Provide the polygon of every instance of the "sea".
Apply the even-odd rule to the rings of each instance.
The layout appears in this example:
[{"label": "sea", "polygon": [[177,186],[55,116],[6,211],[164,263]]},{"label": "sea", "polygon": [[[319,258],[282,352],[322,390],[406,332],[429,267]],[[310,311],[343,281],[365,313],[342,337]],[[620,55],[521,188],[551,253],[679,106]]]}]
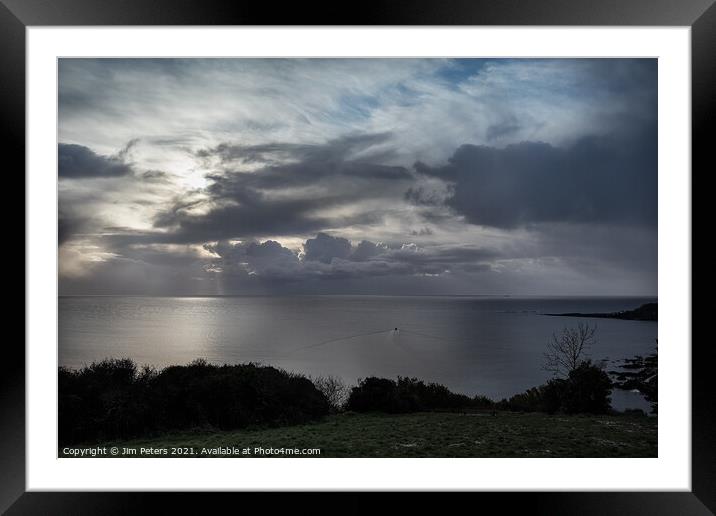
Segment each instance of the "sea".
[{"label": "sea", "polygon": [[[188,363],[200,357],[215,364],[256,362],[311,376],[336,376],[349,385],[369,376],[392,378],[404,376],[440,383],[457,392],[500,400],[546,382],[552,375],[543,368],[543,354],[552,335],[583,321],[597,326],[596,338],[589,350],[590,359],[603,362],[610,371],[623,359],[656,351],[658,323],[615,319],[550,316],[544,314],[613,312],[632,309],[657,298],[637,297],[375,296],[323,296],[126,297],[118,296],[59,297],[58,309],[58,365],[76,368],[108,357],[130,358],[140,365],[164,366]],[[649,412],[649,405],[638,392],[614,390],[611,403],[615,409],[639,408]]]}]

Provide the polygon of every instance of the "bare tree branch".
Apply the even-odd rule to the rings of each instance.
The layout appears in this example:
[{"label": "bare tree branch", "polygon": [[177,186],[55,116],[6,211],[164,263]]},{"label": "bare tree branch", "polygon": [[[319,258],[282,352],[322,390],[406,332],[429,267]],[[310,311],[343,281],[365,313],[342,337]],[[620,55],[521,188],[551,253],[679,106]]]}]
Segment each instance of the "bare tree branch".
[{"label": "bare tree branch", "polygon": [[345,384],[342,379],[332,376],[320,376],[312,380],[317,389],[325,395],[332,411],[337,412],[341,410],[347,399],[349,393],[349,389]]},{"label": "bare tree branch", "polygon": [[591,326],[585,323],[579,323],[576,328],[564,328],[559,335],[553,334],[551,339],[547,345],[547,350],[544,354],[544,369],[550,371],[556,376],[566,377],[583,362],[588,358],[589,350],[595,341],[596,326]]}]

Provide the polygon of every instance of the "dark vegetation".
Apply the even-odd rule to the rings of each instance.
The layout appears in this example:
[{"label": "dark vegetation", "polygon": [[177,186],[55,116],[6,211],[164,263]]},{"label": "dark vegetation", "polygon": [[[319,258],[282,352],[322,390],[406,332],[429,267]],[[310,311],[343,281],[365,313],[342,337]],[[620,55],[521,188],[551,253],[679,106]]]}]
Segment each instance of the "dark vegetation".
[{"label": "dark vegetation", "polygon": [[588,363],[583,363],[565,379],[557,379],[497,403],[483,396],[472,397],[452,392],[445,386],[416,379],[399,377],[397,381],[373,377],[364,379],[351,389],[345,402],[341,403],[346,388],[340,381],[329,377],[315,380],[317,387],[309,379],[271,367],[252,364],[215,366],[199,360],[187,366],[172,366],[158,372],[150,368],[138,369],[130,359],[110,359],[76,370],[59,368],[59,440],[61,445],[143,437],[184,430],[232,430],[246,428],[300,424],[319,419],[331,412],[388,413],[392,414],[431,411],[488,412],[494,415],[496,411],[606,414],[609,410],[610,379],[602,370]]},{"label": "dark vegetation", "polygon": [[275,426],[308,422],[328,414],[329,404],[326,398],[307,378],[271,367],[252,364],[215,366],[199,360],[185,366],[170,366],[158,372],[151,368],[139,368],[129,359],[108,359],[74,371],[60,367],[59,374],[59,444],[67,444],[151,435],[168,431],[199,428],[230,430],[255,425]]},{"label": "dark vegetation", "polygon": [[404,413],[426,411],[490,411],[537,412],[573,414],[606,414],[610,412],[610,394],[612,386],[609,376],[600,368],[585,360],[564,379],[555,378],[543,385],[529,389],[523,393],[495,402],[483,396],[471,397],[451,392],[444,386],[433,383],[427,384],[414,378],[398,378],[397,382],[393,380],[373,377],[365,379],[352,389],[345,407],[349,411],[364,412]]},{"label": "dark vegetation", "polygon": [[656,352],[645,357],[639,356],[623,360],[619,370],[611,371],[610,372],[614,379],[614,386],[619,389],[628,390],[636,389],[641,392],[644,397],[651,405],[652,413],[658,413],[658,353]]},{"label": "dark vegetation", "polygon": [[453,393],[447,387],[434,383],[425,383],[415,378],[398,377],[397,382],[389,379],[371,377],[360,381],[358,385],[352,388],[346,404],[346,410],[357,412],[373,412],[402,413],[441,410],[487,409],[493,408],[494,403],[486,397],[478,396],[471,398],[466,395]]},{"label": "dark vegetation", "polygon": [[544,357],[543,369],[552,372],[555,377],[543,385],[530,389],[507,400],[503,400],[498,404],[499,408],[516,411],[576,414],[576,413],[605,414],[610,411],[612,383],[609,376],[602,368],[595,365],[588,358],[589,352],[595,341],[596,326],[580,323],[575,328],[563,328],[560,334],[553,334],[547,345]]},{"label": "dark vegetation", "polygon": [[[249,364],[216,366],[200,360],[185,366],[172,366],[159,371],[149,367],[139,368],[130,359],[107,359],[76,370],[59,368],[59,445],[148,437],[179,431],[216,431],[287,426],[319,420],[330,413],[378,413],[453,412],[470,413],[525,412],[604,415],[610,413],[610,395],[613,385],[608,374],[586,357],[597,328],[581,324],[574,328],[566,328],[548,343],[544,367],[554,373],[554,377],[544,384],[498,402],[482,396],[469,396],[452,392],[445,386],[402,376],[396,380],[373,377],[366,378],[350,389],[338,378],[328,376],[311,379],[268,366]],[[637,388],[656,403],[656,355],[626,360],[623,371],[614,372],[618,388]]]},{"label": "dark vegetation", "polygon": [[658,303],[647,303],[635,309],[618,312],[604,313],[548,313],[543,315],[554,316],[577,317],[602,318],[607,318],[627,320],[650,321],[658,321]]},{"label": "dark vegetation", "polygon": [[426,383],[414,378],[399,377],[397,381],[372,377],[363,380],[351,390],[345,408],[355,412],[372,412],[403,413],[423,411],[480,411],[489,410],[494,414],[497,410],[575,414],[605,414],[610,412],[612,383],[609,376],[602,368],[595,365],[587,358],[589,350],[595,339],[596,327],[580,323],[576,328],[564,328],[561,333],[553,335],[544,354],[544,368],[554,373],[555,377],[543,385],[535,387],[497,403],[483,396],[470,397],[452,392],[444,386],[433,383]]},{"label": "dark vegetation", "polygon": [[567,414],[607,414],[610,410],[612,383],[607,373],[589,361],[584,361],[567,374],[566,378],[555,378],[541,386],[530,389],[523,393],[513,396],[507,400],[503,400],[497,404],[497,409],[527,412],[546,412],[552,414],[559,412]]},{"label": "dark vegetation", "polygon": [[336,413],[342,410],[347,398],[349,389],[348,388],[342,379],[332,376],[320,376],[311,379],[316,388],[326,397],[331,413]]}]

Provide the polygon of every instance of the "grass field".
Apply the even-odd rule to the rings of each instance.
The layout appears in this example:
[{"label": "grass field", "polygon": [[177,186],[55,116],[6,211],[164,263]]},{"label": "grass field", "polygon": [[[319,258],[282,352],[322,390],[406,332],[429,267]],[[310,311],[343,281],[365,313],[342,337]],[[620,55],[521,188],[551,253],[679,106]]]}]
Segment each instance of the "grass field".
[{"label": "grass field", "polygon": [[[157,438],[105,443],[100,446],[109,450],[116,446],[117,456],[124,457],[214,457],[218,456],[247,457],[293,457],[297,456],[324,457],[657,457],[657,418],[640,416],[567,416],[561,415],[502,413],[495,414],[419,413],[397,415],[344,413],[327,417],[321,422],[296,426],[223,432],[210,431],[169,434]],[[321,453],[301,454],[300,450],[319,449]],[[260,452],[256,448],[282,450],[274,453]],[[96,456],[112,456],[106,451]],[[60,456],[70,456],[61,449]]]}]

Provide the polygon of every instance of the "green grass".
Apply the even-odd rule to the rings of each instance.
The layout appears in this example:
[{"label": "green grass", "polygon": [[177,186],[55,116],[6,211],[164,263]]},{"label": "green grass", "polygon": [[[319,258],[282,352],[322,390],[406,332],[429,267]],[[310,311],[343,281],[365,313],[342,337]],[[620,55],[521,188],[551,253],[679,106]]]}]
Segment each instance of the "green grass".
[{"label": "green grass", "polygon": [[[173,449],[189,448],[195,457],[217,456],[204,453],[203,448],[231,447],[250,450],[246,457],[268,456],[255,453],[255,448],[320,448],[320,457],[657,457],[657,417],[619,415],[613,416],[576,416],[504,413],[497,414],[419,413],[398,415],[345,413],[327,417],[321,422],[296,426],[223,432],[201,431],[170,434],[161,437],[101,444],[109,451],[113,446],[119,448],[119,456],[131,456],[123,452],[125,448],[136,450],[136,456],[156,456],[141,452],[141,448],[165,449],[169,457],[182,457],[187,455],[172,455]],[[285,458],[288,454],[277,454],[272,456]]]}]

